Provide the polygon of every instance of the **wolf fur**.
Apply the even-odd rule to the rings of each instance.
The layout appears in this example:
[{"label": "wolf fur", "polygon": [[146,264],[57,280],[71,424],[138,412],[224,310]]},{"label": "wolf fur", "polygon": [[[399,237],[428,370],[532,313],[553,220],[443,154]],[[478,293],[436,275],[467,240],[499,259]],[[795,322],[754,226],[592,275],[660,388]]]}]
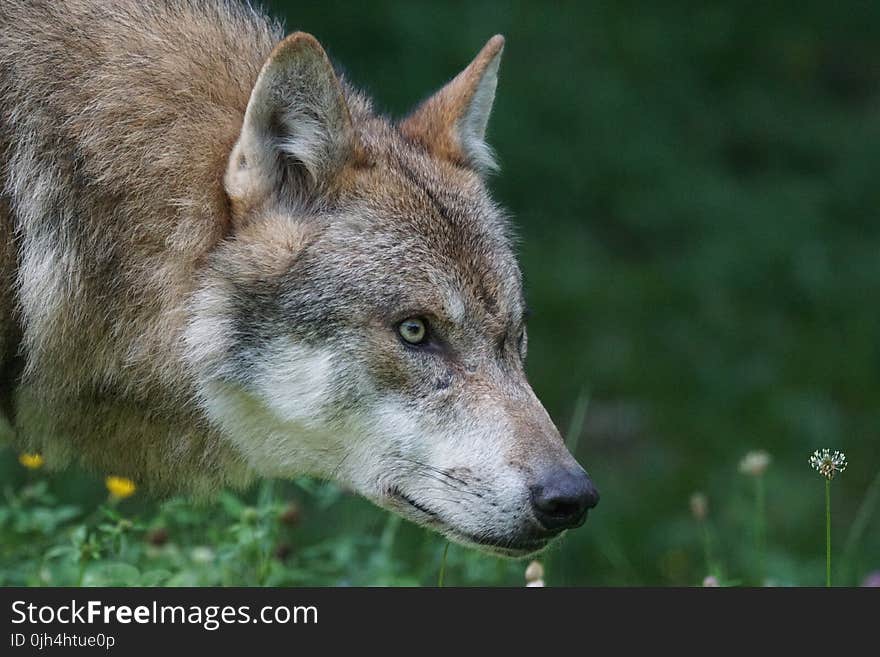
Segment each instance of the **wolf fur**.
[{"label": "wolf fur", "polygon": [[[382,506],[458,540],[507,554],[526,553],[547,544],[547,533],[535,533],[528,500],[529,479],[548,463],[577,467],[524,377],[525,333],[521,279],[504,213],[490,198],[484,180],[496,163],[484,137],[495,91],[503,38],[493,37],[470,66],[400,122],[374,114],[369,100],[336,74],[316,39],[300,32],[284,38],[281,28],[252,7],[229,0],[3,0],[0,11],[0,404],[21,450],[41,451],[53,466],[76,460],[100,472],[128,476],[158,491],[209,492],[222,485],[245,485],[255,476],[313,475],[339,481]],[[395,327],[408,317],[425,318],[431,342],[417,347],[402,342]]]}]

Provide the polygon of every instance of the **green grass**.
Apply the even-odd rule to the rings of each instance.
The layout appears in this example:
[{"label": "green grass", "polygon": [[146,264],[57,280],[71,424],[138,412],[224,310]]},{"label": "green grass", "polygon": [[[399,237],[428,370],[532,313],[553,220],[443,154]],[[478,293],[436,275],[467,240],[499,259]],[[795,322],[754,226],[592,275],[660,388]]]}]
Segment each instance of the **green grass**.
[{"label": "green grass", "polygon": [[[209,586],[461,586],[524,585],[525,562],[499,559],[456,546],[340,491],[337,487],[305,479],[296,481],[265,481],[243,495],[224,491],[213,501],[199,504],[180,498],[161,501],[147,498],[141,490],[126,500],[110,500],[101,480],[76,470],[59,474],[24,470],[9,449],[0,452],[0,469],[4,474],[3,498],[0,502],[0,585],[72,586]],[[655,531],[645,532],[665,577],[659,582],[649,580],[649,565],[637,562],[637,546],[623,544],[614,536],[613,524],[599,520],[565,537],[540,558],[545,565],[547,586],[586,584],[625,585],[665,584],[698,586],[709,573],[725,585],[763,581],[765,569],[755,559],[755,545],[743,528],[729,522],[737,514],[710,514],[713,554],[708,556],[709,524],[688,517],[684,500],[680,517],[665,520],[665,540],[657,543]],[[816,584],[823,579],[821,540],[816,543],[814,553],[801,560],[779,531],[770,544],[766,578],[770,583],[783,585]],[[836,560],[836,584],[856,584],[867,570],[857,565],[866,543],[860,539],[840,563]],[[751,483],[739,474],[740,491],[731,493],[734,506],[741,504],[744,524],[754,502],[750,498]],[[805,467],[803,486],[814,484],[814,475]],[[719,499],[712,506],[725,508]],[[779,517],[786,509],[774,509]]]}]

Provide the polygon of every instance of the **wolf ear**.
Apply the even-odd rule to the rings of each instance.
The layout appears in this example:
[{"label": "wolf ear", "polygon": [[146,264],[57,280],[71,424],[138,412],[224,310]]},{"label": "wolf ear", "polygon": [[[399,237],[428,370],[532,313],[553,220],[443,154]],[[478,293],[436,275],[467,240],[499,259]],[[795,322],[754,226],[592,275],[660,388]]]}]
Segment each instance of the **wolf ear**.
[{"label": "wolf ear", "polygon": [[496,35],[489,40],[470,65],[440,90],[421,104],[400,126],[401,132],[409,138],[421,143],[438,156],[472,168],[484,175],[498,169],[492,150],[485,141],[485,134],[494,99],[504,39],[501,35]]},{"label": "wolf ear", "polygon": [[315,187],[327,182],[345,163],[352,152],[355,140],[350,114],[340,83],[326,54],[316,39],[309,34],[298,32],[289,36],[276,46],[261,70],[250,96],[239,138],[231,153],[225,179],[226,191],[233,200],[255,193],[265,193],[289,183]]}]

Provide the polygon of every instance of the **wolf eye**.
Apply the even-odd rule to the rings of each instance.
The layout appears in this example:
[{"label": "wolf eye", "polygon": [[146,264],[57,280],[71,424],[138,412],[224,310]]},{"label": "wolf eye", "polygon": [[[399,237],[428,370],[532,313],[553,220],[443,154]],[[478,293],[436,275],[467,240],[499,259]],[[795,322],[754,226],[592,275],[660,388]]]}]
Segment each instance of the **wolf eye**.
[{"label": "wolf eye", "polygon": [[418,345],[424,342],[428,334],[426,322],[419,318],[408,318],[399,324],[398,331],[401,337],[409,344]]}]

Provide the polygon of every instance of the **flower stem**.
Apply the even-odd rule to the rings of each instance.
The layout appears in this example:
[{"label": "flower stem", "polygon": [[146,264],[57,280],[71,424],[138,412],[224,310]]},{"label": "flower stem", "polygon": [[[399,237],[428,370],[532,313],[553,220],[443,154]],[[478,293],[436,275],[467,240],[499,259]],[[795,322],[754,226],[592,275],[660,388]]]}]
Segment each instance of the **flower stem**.
[{"label": "flower stem", "polygon": [[755,491],[756,505],[755,514],[755,543],[757,562],[758,584],[763,586],[765,559],[764,547],[765,541],[765,494],[763,476],[759,475],[755,477]]},{"label": "flower stem", "polygon": [[265,514],[261,521],[263,528],[259,546],[259,560],[257,566],[257,578],[258,586],[264,587],[271,569],[273,526],[274,514],[266,511],[273,508],[275,503],[274,486],[274,480],[268,479],[263,482],[259,495],[259,507]]},{"label": "flower stem", "polygon": [[445,546],[442,558],[441,563],[440,569],[438,577],[438,587],[441,588],[444,586],[445,573],[446,567],[447,556],[449,545],[448,541]]},{"label": "flower stem", "polygon": [[825,485],[826,519],[826,587],[831,587],[831,516],[830,493],[830,479],[826,478]]},{"label": "flower stem", "polygon": [[711,542],[709,529],[705,520],[700,521],[705,565],[705,569],[707,573],[712,574],[714,565],[713,562],[711,548]]},{"label": "flower stem", "polygon": [[75,586],[79,588],[83,586],[84,576],[86,572],[86,559],[81,557],[79,565],[77,581]]}]

